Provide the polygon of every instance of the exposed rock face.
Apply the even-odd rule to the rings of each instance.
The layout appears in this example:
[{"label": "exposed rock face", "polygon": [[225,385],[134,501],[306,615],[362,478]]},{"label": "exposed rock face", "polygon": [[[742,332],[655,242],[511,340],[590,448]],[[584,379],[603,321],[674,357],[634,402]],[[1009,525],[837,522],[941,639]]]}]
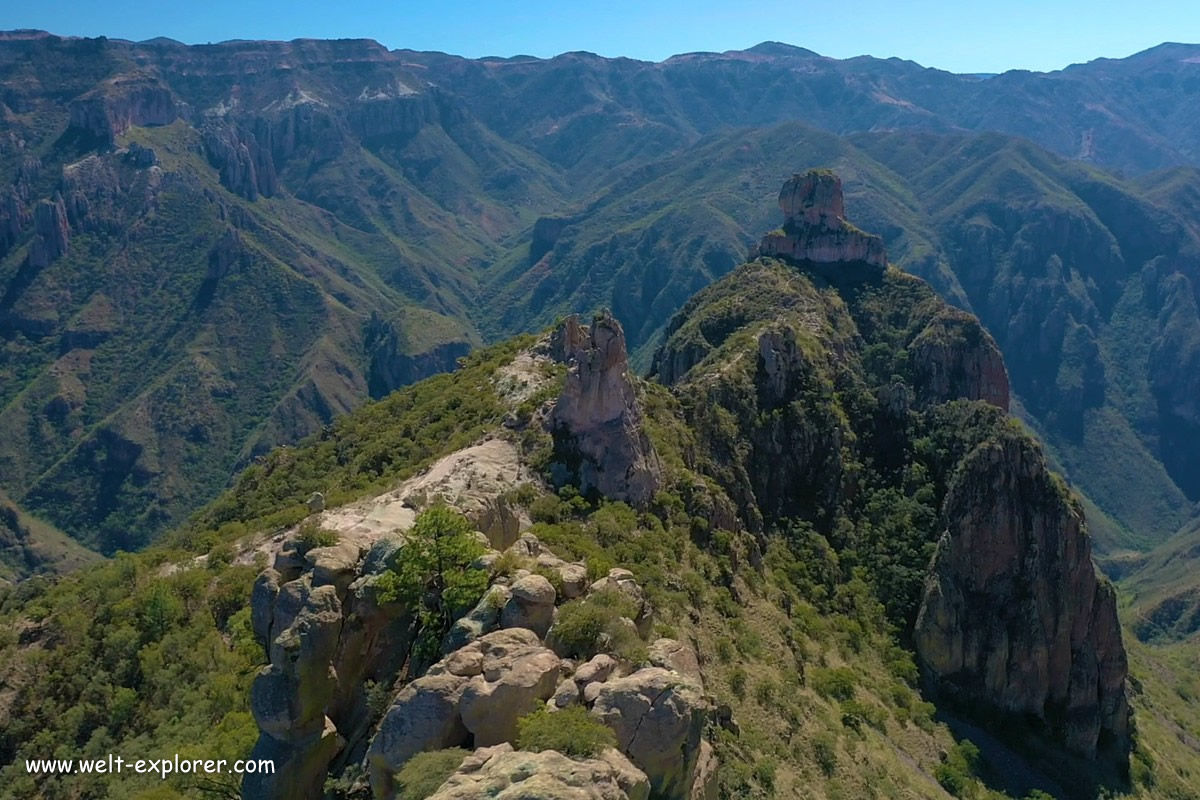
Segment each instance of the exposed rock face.
[{"label": "exposed rock face", "polygon": [[52,200],[42,200],[35,207],[33,215],[34,237],[28,255],[30,266],[36,269],[42,269],[61,256],[66,254],[69,240],[69,230],[66,210],[63,200],[59,195]]},{"label": "exposed rock face", "polygon": [[955,309],[948,309],[927,325],[909,347],[921,404],[941,402],[955,398],[985,401],[1006,411],[1009,409],[1010,392],[1008,375],[1002,355],[991,336],[983,329],[975,317]]},{"label": "exposed rock face", "polygon": [[661,484],[662,471],[659,459],[642,426],[642,417],[629,367],[624,334],[620,324],[606,311],[594,319],[590,327],[581,326],[574,316],[568,318],[552,336],[552,350],[567,351],[569,372],[552,417],[558,455],[565,472],[574,473],[584,491],[596,490],[610,498],[641,506],[649,501]]},{"label": "exposed rock face", "polygon": [[648,800],[650,788],[646,775],[635,767],[625,756],[611,749],[592,758],[572,759],[554,751],[535,753],[514,750],[508,743],[481,749],[466,758],[458,770],[428,800],[530,800],[534,798],[554,798],[558,800]]},{"label": "exposed rock face", "polygon": [[243,247],[239,233],[235,228],[229,227],[209,252],[206,280],[218,280],[228,274],[243,252]]},{"label": "exposed rock face", "polygon": [[1080,510],[1049,470],[1035,445],[1016,434],[986,442],[966,458],[944,501],[947,530],[940,541],[915,629],[917,652],[928,676],[938,690],[969,703],[983,703],[999,710],[1043,718],[1058,731],[1069,750],[1093,757],[1099,742],[1127,743],[1129,710],[1125,692],[1127,663],[1118,622],[1114,589],[1096,575]]},{"label": "exposed rock face", "polygon": [[220,173],[221,183],[231,191],[241,195],[252,201],[260,195],[270,197],[278,191],[275,165],[270,150],[261,146],[255,135],[232,124],[220,123],[209,123],[203,130],[203,147],[209,161]]},{"label": "exposed rock face", "polygon": [[881,237],[861,232],[845,221],[842,185],[839,177],[830,171],[813,170],[802,175],[796,174],[785,183],[779,195],[779,204],[786,220],[781,231],[767,234],[760,243],[759,250],[762,255],[788,258],[792,260],[819,263],[861,262],[881,270],[887,266],[887,258]]},{"label": "exposed rock face", "polygon": [[689,800],[695,778],[704,726],[711,709],[698,683],[680,673],[652,666],[602,684],[591,712],[615,730],[618,747],[646,772],[656,796],[672,800]]},{"label": "exposed rock face", "polygon": [[535,709],[537,702],[547,700],[554,694],[559,678],[560,658],[542,645],[537,635],[525,628],[495,631],[448,655],[398,693],[382,721],[368,753],[373,791],[381,798],[392,795],[394,774],[417,752],[461,745],[472,736],[476,744],[490,746],[515,739],[517,718]]},{"label": "exposed rock face", "polygon": [[552,584],[544,576],[532,574],[515,580],[511,587],[511,595],[502,612],[500,625],[504,628],[525,628],[532,631],[540,637],[544,637],[552,624],[555,608],[556,592]]},{"label": "exposed rock face", "polygon": [[365,679],[389,681],[401,665],[396,661],[405,654],[410,633],[410,617],[403,608],[381,605],[375,597],[374,582],[388,560],[387,554],[368,553],[363,563],[363,548],[349,538],[332,546],[312,549],[301,557],[293,549],[283,549],[272,566],[256,579],[251,598],[251,625],[256,636],[267,650],[270,662],[253,681],[250,707],[261,733],[253,752],[259,757],[276,759],[275,775],[247,775],[243,783],[244,798],[319,798],[330,762],[344,749],[361,753],[368,714],[363,686]]},{"label": "exposed rock face", "polygon": [[571,222],[570,218],[553,216],[539,218],[535,223],[532,233],[532,240],[530,246],[530,264],[536,264],[546,253],[551,250],[566,228]]},{"label": "exposed rock face", "polygon": [[179,118],[189,116],[186,105],[175,101],[169,89],[153,81],[139,77],[123,76],[115,79],[107,84],[72,101],[70,105],[70,126],[88,133],[109,145],[131,126],[167,125]]},{"label": "exposed rock face", "polygon": [[373,398],[382,397],[397,389],[411,384],[435,374],[454,370],[459,359],[470,352],[470,343],[465,340],[448,341],[437,345],[423,352],[407,352],[406,343],[396,327],[379,315],[373,314],[364,327],[364,348],[369,359],[367,375],[369,395]]},{"label": "exposed rock face", "polygon": [[30,220],[30,214],[21,195],[16,187],[8,186],[0,195],[0,258],[4,257],[15,243],[23,230]]}]

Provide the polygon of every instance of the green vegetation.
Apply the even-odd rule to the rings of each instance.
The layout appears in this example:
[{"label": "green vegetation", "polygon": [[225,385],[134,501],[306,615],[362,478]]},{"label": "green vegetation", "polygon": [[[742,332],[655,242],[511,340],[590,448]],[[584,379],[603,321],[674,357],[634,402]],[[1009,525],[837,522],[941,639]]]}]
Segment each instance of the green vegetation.
[{"label": "green vegetation", "polygon": [[640,645],[640,641],[624,625],[618,624],[621,618],[634,618],[638,613],[632,600],[616,589],[591,594],[586,598],[569,601],[560,607],[552,632],[553,640],[571,657],[589,659],[599,651],[602,639],[606,634],[610,650],[626,656],[633,654]]},{"label": "green vegetation", "polygon": [[456,619],[477,604],[488,587],[487,571],[471,568],[471,563],[484,553],[484,547],[474,538],[470,522],[456,510],[439,503],[420,513],[408,533],[405,545],[398,550],[394,563],[381,575],[377,584],[380,598],[386,602],[396,601],[418,610],[420,631],[415,650],[421,659],[432,661],[440,651],[442,639]]},{"label": "green vegetation", "polygon": [[462,749],[454,748],[438,751],[419,753],[409,760],[395,776],[396,800],[424,800],[433,794],[462,763],[468,752]]},{"label": "green vegetation", "polygon": [[581,705],[572,705],[552,712],[544,706],[519,719],[517,745],[519,749],[540,752],[546,750],[554,750],[573,757],[589,757],[616,746],[615,735],[612,730]]}]

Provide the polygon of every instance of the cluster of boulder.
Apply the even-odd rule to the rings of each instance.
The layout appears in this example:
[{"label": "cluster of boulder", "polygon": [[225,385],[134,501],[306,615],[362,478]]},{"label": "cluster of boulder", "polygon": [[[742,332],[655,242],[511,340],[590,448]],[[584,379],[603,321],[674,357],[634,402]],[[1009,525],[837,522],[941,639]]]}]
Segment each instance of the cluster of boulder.
[{"label": "cluster of boulder", "polygon": [[[475,608],[454,623],[443,643],[443,657],[419,674],[401,675],[414,632],[412,610],[380,601],[375,585],[405,541],[402,532],[369,542],[351,537],[303,552],[289,540],[255,582],[252,599],[252,626],[271,659],[253,683],[251,707],[261,734],[252,757],[275,758],[276,774],[245,777],[244,798],[318,798],[326,777],[348,765],[364,764],[375,798],[395,797],[397,773],[418,753],[462,746],[475,749],[435,796],[441,798],[523,797],[535,789],[582,800],[643,800],[649,796],[686,800],[715,798],[715,758],[704,736],[715,705],[705,693],[696,654],[690,646],[665,638],[650,643],[644,663],[634,664],[604,651],[579,664],[567,657],[553,635],[558,603],[602,592],[619,592],[629,599],[632,616],[621,621],[630,629],[648,633],[654,609],[630,572],[618,568],[591,582],[584,563],[560,560],[530,533],[524,533],[503,553],[490,548],[470,568],[489,571],[493,582]],[[551,751],[533,753],[516,750],[519,719],[543,706],[552,711],[580,705],[614,731],[617,747],[587,758],[573,758]],[[399,688],[375,726],[365,686],[368,681]],[[522,567],[495,574],[500,559]]]}]

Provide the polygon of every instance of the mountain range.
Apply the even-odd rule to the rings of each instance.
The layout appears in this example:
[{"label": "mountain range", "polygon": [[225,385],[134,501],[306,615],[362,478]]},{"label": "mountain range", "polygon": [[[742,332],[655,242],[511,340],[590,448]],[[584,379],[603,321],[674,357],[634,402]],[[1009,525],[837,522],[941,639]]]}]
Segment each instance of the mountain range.
[{"label": "mountain range", "polygon": [[[476,59],[386,48],[367,40],[222,43],[211,45],[62,38],[33,30],[0,35],[0,487],[12,506],[104,554],[141,547],[183,520],[269,449],[321,431],[339,415],[413,381],[446,369],[479,344],[547,325],[565,313],[608,307],[623,322],[635,366],[646,370],[670,318],[693,294],[742,262],[774,220],[778,176],[813,166],[834,166],[844,179],[850,217],[882,235],[893,263],[927,280],[947,301],[978,315],[1005,353],[1016,412],[1046,443],[1052,459],[1082,494],[1099,552],[1115,574],[1127,574],[1189,521],[1200,492],[1200,472],[1190,457],[1198,442],[1200,198],[1200,47],[1168,43],[1125,59],[1101,59],[1055,72],[962,77],[897,59],[833,59],[777,42],[725,53],[691,53],[653,63],[570,52],[554,58]],[[44,569],[23,555],[14,576]]]}]

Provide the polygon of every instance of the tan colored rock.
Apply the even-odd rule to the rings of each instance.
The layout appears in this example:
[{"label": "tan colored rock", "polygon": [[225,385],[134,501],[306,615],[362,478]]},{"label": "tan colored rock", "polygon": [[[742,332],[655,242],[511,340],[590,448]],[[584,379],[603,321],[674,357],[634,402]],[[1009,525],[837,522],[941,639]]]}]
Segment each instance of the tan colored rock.
[{"label": "tan colored rock", "polygon": [[698,684],[677,672],[651,667],[601,684],[591,712],[615,731],[618,748],[646,773],[657,796],[670,800],[688,800],[695,775],[705,723],[712,709]]},{"label": "tan colored rock", "polygon": [[[611,314],[606,311],[594,319],[590,327],[579,326],[577,317],[572,316],[562,323],[565,333],[551,338],[572,339],[568,329],[578,327],[581,341],[568,358],[568,374],[552,415],[552,424],[556,431],[557,446],[570,451],[572,457],[557,463],[563,479],[576,479],[584,491],[595,490],[612,499],[625,501],[636,506],[646,505],[663,481],[661,463],[646,434],[629,365],[623,329]],[[567,475],[567,463],[579,464],[575,475]]]},{"label": "tan colored rock", "polygon": [[1079,504],[1048,468],[1038,446],[1015,431],[983,443],[963,461],[948,491],[944,505],[948,528],[939,543],[914,632],[918,657],[937,690],[967,702],[1015,714],[1038,716],[1060,731],[1069,750],[1093,757],[1102,732],[1123,747],[1129,738],[1129,710],[1125,689],[1127,666],[1112,586],[1096,574]]},{"label": "tan colored rock", "polygon": [[305,553],[305,559],[312,567],[312,579],[314,586],[330,585],[335,587],[340,595],[344,595],[345,591],[357,576],[357,567],[363,554],[357,542],[348,539],[338,542],[331,546],[314,548]]},{"label": "tan colored rock", "polygon": [[376,797],[389,797],[393,795],[394,775],[415,753],[458,746],[467,740],[468,734],[459,712],[459,702],[470,679],[446,672],[422,676],[405,687],[396,697],[382,719],[367,754],[371,785]]},{"label": "tan colored rock", "polygon": [[595,656],[576,670],[573,678],[576,683],[582,687],[595,682],[602,682],[608,679],[613,673],[618,665],[617,661],[610,655],[602,653]]},{"label": "tan colored rock", "polygon": [[535,753],[513,750],[509,744],[479,749],[466,759],[458,769],[428,800],[648,800],[650,788],[646,776],[617,751],[609,750],[594,758],[572,759],[554,751]]},{"label": "tan colored rock", "polygon": [[556,594],[554,587],[545,577],[535,574],[528,574],[517,579],[510,587],[511,597],[505,605],[501,614],[501,627],[506,628],[527,628],[541,637],[545,636],[553,624]]},{"label": "tan colored rock", "polygon": [[553,652],[542,645],[536,634],[523,627],[492,632],[471,645],[482,654],[481,674],[472,677],[461,696],[460,709],[463,722],[479,747],[515,740],[517,733],[517,719],[536,709],[538,702],[548,700],[554,693],[558,683],[560,660]]},{"label": "tan colored rock", "polygon": [[794,261],[820,264],[843,263],[860,263],[882,271],[887,265],[887,257],[881,237],[864,233],[845,221],[841,179],[831,171],[813,170],[802,175],[797,173],[785,183],[779,195],[779,205],[786,218],[782,230],[768,234],[760,241],[760,255],[787,258]]},{"label": "tan colored rock", "polygon": [[699,754],[694,770],[689,800],[719,800],[718,761],[715,751],[710,743],[706,740],[701,742]]},{"label": "tan colored rock", "polygon": [[580,688],[571,678],[567,678],[560,681],[549,704],[554,708],[565,708],[579,703],[580,699]]},{"label": "tan colored rock", "polygon": [[651,665],[678,672],[700,683],[702,679],[698,658],[694,649],[690,646],[672,639],[660,638],[653,642],[649,647],[649,660]]}]

